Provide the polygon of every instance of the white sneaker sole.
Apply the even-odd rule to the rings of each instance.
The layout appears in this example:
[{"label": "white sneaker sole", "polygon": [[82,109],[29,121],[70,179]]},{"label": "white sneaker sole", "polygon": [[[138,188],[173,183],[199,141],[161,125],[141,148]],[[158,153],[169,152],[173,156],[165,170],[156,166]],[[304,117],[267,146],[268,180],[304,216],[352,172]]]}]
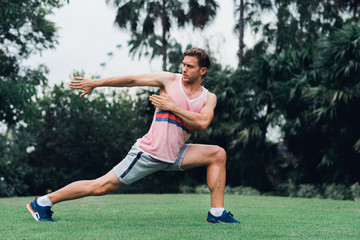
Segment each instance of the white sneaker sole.
[{"label": "white sneaker sole", "polygon": [[29,204],[28,202],[27,207],[28,210],[36,221],[40,221],[38,220],[40,219],[38,213],[34,211],[31,207],[30,202]]}]

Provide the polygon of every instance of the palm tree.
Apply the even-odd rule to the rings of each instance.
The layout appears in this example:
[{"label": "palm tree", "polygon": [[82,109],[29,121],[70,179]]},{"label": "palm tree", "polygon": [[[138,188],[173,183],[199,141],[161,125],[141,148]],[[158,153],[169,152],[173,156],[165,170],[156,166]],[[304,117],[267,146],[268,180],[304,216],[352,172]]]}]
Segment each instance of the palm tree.
[{"label": "palm tree", "polygon": [[238,57],[239,59],[238,66],[241,67],[243,66],[244,48],[245,47],[244,42],[244,28],[246,24],[250,24],[251,25],[256,22],[256,24],[258,24],[255,20],[254,18],[256,14],[260,10],[272,9],[272,5],[271,0],[253,0],[255,1],[247,0],[239,0],[239,4],[237,5],[238,0],[234,0],[236,7],[235,14],[239,15],[239,18],[237,23],[236,24],[235,29],[239,34],[239,44]]},{"label": "palm tree", "polygon": [[325,38],[321,39],[313,49],[314,55],[310,70],[295,77],[289,82],[298,82],[293,89],[289,104],[298,112],[297,116],[288,114],[288,137],[293,140],[292,146],[298,149],[296,154],[303,159],[300,168],[304,168],[304,176],[308,181],[312,179],[333,182],[353,182],[358,181],[359,175],[357,170],[360,166],[360,155],[355,151],[359,151],[360,143],[360,130],[358,125],[360,118],[357,113],[360,105],[360,83],[359,79],[360,71],[360,56],[358,52],[360,45],[360,26],[351,24]]},{"label": "palm tree", "polygon": [[[177,0],[111,0],[117,8],[117,14],[115,20],[115,24],[122,28],[126,29],[129,28],[132,33],[132,37],[129,43],[132,47],[130,51],[134,54],[138,53],[140,58],[143,51],[148,52],[148,48],[152,48],[152,58],[158,55],[162,55],[162,68],[165,72],[167,68],[167,47],[169,39],[169,32],[173,22],[176,22],[178,27],[184,27],[186,23],[190,23],[196,28],[203,29],[208,22],[214,19],[218,5],[215,0],[205,0],[203,5],[195,0],[186,0],[188,7],[184,8],[185,1]],[[160,21],[161,29],[161,36],[156,34],[156,23]]]}]

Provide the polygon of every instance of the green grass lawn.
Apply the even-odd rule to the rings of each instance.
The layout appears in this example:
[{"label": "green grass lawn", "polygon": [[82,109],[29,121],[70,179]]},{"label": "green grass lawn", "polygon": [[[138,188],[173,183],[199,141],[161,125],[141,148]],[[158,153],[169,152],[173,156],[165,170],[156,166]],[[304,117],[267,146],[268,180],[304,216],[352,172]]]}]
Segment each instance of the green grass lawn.
[{"label": "green grass lawn", "polygon": [[231,211],[243,224],[207,224],[205,220],[209,206],[209,195],[177,194],[153,195],[111,195],[100,197],[90,197],[61,203],[53,207],[55,223],[45,222],[36,222],[28,212],[25,205],[33,199],[28,197],[0,199],[0,239],[307,239],[337,239],[360,239],[360,202],[311,199],[253,196],[225,195],[226,209]]}]

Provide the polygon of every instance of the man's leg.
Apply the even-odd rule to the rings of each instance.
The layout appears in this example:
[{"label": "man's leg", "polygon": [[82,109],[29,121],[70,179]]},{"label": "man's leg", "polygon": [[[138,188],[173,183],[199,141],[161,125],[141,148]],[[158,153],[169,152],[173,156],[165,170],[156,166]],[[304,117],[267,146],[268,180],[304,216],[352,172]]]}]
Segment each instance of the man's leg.
[{"label": "man's leg", "polygon": [[63,201],[70,200],[92,195],[95,196],[104,195],[108,193],[112,192],[126,185],[121,183],[116,176],[112,170],[100,178],[92,180],[86,180],[74,182],[48,195],[38,198],[36,198],[28,204],[27,203],[27,208],[32,215],[36,221],[53,221],[51,207],[52,205]]},{"label": "man's leg", "polygon": [[203,166],[207,166],[207,184],[210,190],[211,198],[211,208],[224,208],[224,195],[226,179],[226,153],[224,149],[220,147],[212,145],[206,145],[192,144],[187,151],[182,161],[181,168],[185,170],[188,169]]},{"label": "man's leg", "polygon": [[69,200],[80,198],[87,196],[100,196],[117,190],[126,185],[121,183],[116,176],[112,170],[103,176],[93,180],[86,180],[78,181],[71,183],[60,189],[50,194],[49,193],[49,198],[53,205],[54,204],[64,201]]},{"label": "man's leg", "polygon": [[201,166],[207,166],[207,184],[210,190],[211,200],[211,209],[208,213],[207,220],[208,223],[241,223],[234,219],[232,213],[224,211],[224,197],[226,178],[226,153],[224,149],[218,146],[210,145],[204,145],[192,144],[187,151],[184,156],[181,166],[181,168],[185,170],[188,169]]}]

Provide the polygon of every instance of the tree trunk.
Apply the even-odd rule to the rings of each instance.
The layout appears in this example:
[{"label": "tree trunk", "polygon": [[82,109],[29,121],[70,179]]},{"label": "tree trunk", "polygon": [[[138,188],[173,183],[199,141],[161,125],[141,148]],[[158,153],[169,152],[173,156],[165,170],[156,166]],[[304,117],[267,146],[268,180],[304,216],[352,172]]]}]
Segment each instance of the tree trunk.
[{"label": "tree trunk", "polygon": [[240,67],[241,68],[243,64],[243,57],[244,41],[243,43],[244,37],[244,1],[242,0],[240,0],[240,16],[238,28],[239,34],[239,44],[238,59],[239,57],[238,67]]},{"label": "tree trunk", "polygon": [[167,66],[167,44],[166,35],[167,31],[166,24],[166,6],[167,0],[163,0],[162,11],[161,22],[162,20],[162,51],[163,61],[162,70],[165,71],[166,71]]},{"label": "tree trunk", "polygon": [[358,11],[359,3],[358,1],[354,1],[353,10],[353,22],[357,23],[358,21],[358,15],[357,17]]}]

